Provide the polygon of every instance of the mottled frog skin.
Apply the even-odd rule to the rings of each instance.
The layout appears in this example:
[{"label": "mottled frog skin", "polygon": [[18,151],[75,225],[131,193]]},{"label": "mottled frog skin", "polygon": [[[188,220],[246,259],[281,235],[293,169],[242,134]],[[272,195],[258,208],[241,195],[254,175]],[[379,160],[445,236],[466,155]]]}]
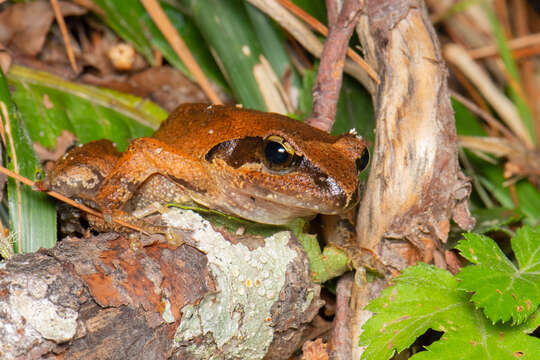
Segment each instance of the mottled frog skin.
[{"label": "mottled frog skin", "polygon": [[358,174],[367,166],[368,154],[365,142],[353,134],[333,136],[300,122],[278,114],[247,110],[231,106],[199,104],[184,104],[171,114],[153,136],[134,139],[124,153],[118,152],[109,140],[95,141],[74,149],[59,160],[44,182],[46,188],[57,191],[100,210],[106,215],[128,217],[134,211],[157,201],[164,204],[170,202],[184,203],[191,202],[257,222],[271,224],[284,224],[297,217],[304,217],[316,214],[336,214],[345,212],[355,205],[358,199]]}]

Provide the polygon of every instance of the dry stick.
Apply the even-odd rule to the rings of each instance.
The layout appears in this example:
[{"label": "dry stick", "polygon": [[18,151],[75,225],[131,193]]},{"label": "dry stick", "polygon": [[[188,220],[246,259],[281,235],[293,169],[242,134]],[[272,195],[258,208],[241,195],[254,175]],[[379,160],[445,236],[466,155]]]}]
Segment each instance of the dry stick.
[{"label": "dry stick", "polygon": [[150,16],[172,47],[176,53],[184,63],[202,89],[214,105],[215,104],[222,104],[222,101],[214,90],[183,40],[177,32],[160,6],[157,0],[141,0],[141,2],[148,12]]},{"label": "dry stick", "polygon": [[[306,12],[301,8],[296,5],[289,0],[278,0],[276,1],[286,8],[293,14],[299,18],[319,33],[324,36],[328,36],[328,28],[323,24]],[[347,55],[355,62],[366,71],[371,78],[378,84],[380,80],[377,74],[373,69],[360,55],[350,48],[347,48]],[[327,6],[327,11],[329,19],[332,19],[333,15],[331,15],[330,7]],[[329,20],[329,23],[333,23],[336,21]]]},{"label": "dry stick", "polygon": [[355,28],[360,13],[361,5],[360,0],[345,0],[340,11],[337,22],[333,24],[329,24],[329,33],[322,52],[316,81],[313,91],[313,107],[311,116],[306,122],[310,125],[327,132],[332,128],[337,110],[337,104],[341,87],[343,74],[343,68],[349,41]]},{"label": "dry stick", "polygon": [[59,7],[57,0],[51,0],[51,4],[55,15],[56,20],[60,28],[65,45],[68,58],[70,62],[71,66],[75,73],[79,72],[72,46],[71,45],[70,39],[65,22]]},{"label": "dry stick", "polygon": [[[315,56],[320,57],[322,52],[323,46],[321,42],[309,28],[276,0],[246,0],[250,3],[255,6],[260,10],[264,12],[274,20],[305,48],[309,52]],[[357,64],[347,58],[344,68],[347,73],[352,76],[364,85],[370,92],[374,92],[374,82],[368,73]]]},{"label": "dry stick", "polygon": [[106,12],[91,0],[71,0],[78,5],[83,7],[101,16],[106,16]]},{"label": "dry stick", "polygon": [[350,323],[351,313],[350,302],[354,277],[353,273],[347,273],[338,280],[336,291],[336,313],[334,318],[334,322],[332,330],[331,337],[333,359],[338,360],[347,360],[352,358],[351,349],[351,332]]},{"label": "dry stick", "polygon": [[[45,191],[48,195],[79,209],[90,214],[99,218],[104,218],[103,214],[95,210],[84,205],[80,204],[65,196],[61,194],[54,191]],[[18,181],[35,189],[35,182],[20,175],[0,165],[0,172],[8,176],[13,178]],[[130,229],[144,233],[146,233],[144,230],[132,224],[123,221],[118,219],[113,218],[113,222]]]},{"label": "dry stick", "polygon": [[[540,113],[536,104],[538,104],[540,100],[540,89],[536,84],[536,83],[533,59],[523,59],[518,64],[520,68],[520,76],[523,87],[525,93],[525,97],[532,112],[535,125],[535,134],[537,139],[540,139]],[[516,20],[516,28],[517,36],[525,36],[529,35],[528,12],[527,5],[525,0],[513,0]]]},{"label": "dry stick", "polygon": [[[515,38],[508,41],[508,45],[510,50],[515,50],[524,48],[529,47],[540,44],[540,33],[537,33],[528,35]],[[498,48],[495,44],[486,46],[470,50],[468,50],[469,56],[474,59],[479,59],[481,58],[494,56],[498,55]]]},{"label": "dry stick", "polygon": [[491,80],[485,70],[477,64],[468,55],[467,51],[462,47],[456,44],[447,44],[443,50],[444,56],[446,60],[454,65],[471,80],[471,82],[475,85],[497,112],[508,126],[525,145],[529,150],[535,147],[528,131],[523,123],[515,106],[495,85]]},{"label": "dry stick", "polygon": [[339,0],[335,1],[336,0],[325,0],[326,9],[327,9],[328,24],[333,24],[337,23],[339,15],[339,12],[342,5],[338,4],[341,2]]},{"label": "dry stick", "polygon": [[490,114],[478,106],[473,102],[466,98],[460,94],[452,90],[450,90],[451,95],[456,99],[462,103],[466,108],[487,122],[491,126],[495,129],[499,131],[507,138],[512,141],[519,143],[520,141],[518,138],[496,119]]}]

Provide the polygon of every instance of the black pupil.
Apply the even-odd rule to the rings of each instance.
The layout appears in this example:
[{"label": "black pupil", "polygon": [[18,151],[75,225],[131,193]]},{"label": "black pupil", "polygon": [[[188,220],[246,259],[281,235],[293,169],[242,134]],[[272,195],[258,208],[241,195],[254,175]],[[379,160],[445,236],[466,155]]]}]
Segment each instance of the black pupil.
[{"label": "black pupil", "polygon": [[266,144],[265,151],[265,155],[268,161],[272,163],[280,165],[286,163],[291,155],[287,151],[283,145],[277,142],[270,141]]},{"label": "black pupil", "polygon": [[360,171],[359,172],[365,169],[367,166],[369,162],[369,151],[365,148],[362,153],[361,157],[360,158],[356,160],[356,163],[357,171]]}]

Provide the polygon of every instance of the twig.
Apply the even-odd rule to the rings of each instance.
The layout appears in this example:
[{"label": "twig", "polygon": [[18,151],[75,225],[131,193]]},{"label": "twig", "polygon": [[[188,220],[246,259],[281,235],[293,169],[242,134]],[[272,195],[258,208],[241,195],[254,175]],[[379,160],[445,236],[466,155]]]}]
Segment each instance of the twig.
[{"label": "twig", "polygon": [[[45,191],[48,195],[90,214],[99,218],[104,218],[103,214],[97,211],[82,204],[78,203],[67,197],[61,194],[54,191]],[[18,181],[35,189],[35,182],[22,176],[17,173],[10,170],[0,165],[0,172],[8,176],[13,178]],[[146,233],[144,230],[132,224],[122,221],[122,220],[113,218],[113,222],[114,222],[122,226],[139,232]]]},{"label": "twig", "polygon": [[469,57],[467,51],[462,47],[456,44],[447,44],[444,48],[443,52],[446,60],[460,69],[480,91],[498,113],[506,124],[525,145],[527,148],[532,149],[534,146],[531,136],[523,123],[515,106],[495,85],[491,80],[485,70]]},{"label": "twig", "polygon": [[334,24],[338,22],[338,19],[340,10],[340,6],[339,1],[331,0],[325,0],[326,9],[327,9],[328,24]]},{"label": "twig", "polygon": [[162,9],[157,0],[141,0],[141,2],[148,12],[150,16],[156,25],[170,44],[176,53],[184,63],[204,92],[206,94],[213,104],[222,104],[221,100],[213,88],[196,61],[183,40],[179,35]]},{"label": "twig", "polygon": [[57,22],[61,31],[63,39],[65,44],[67,55],[73,70],[76,74],[79,72],[72,46],[65,22],[63,17],[57,0],[51,0],[51,3],[55,16]]},{"label": "twig", "polygon": [[83,7],[101,16],[105,16],[106,12],[91,0],[71,0],[78,5]]},{"label": "twig", "polygon": [[[511,50],[515,50],[540,44],[540,33],[536,33],[512,39],[508,41],[508,45]],[[498,54],[499,51],[497,45],[489,45],[470,50],[468,50],[469,56],[474,59],[477,59],[499,55]]]},{"label": "twig", "polygon": [[[301,8],[293,3],[289,0],[277,0],[280,4],[286,8],[293,14],[299,18],[320,34],[324,36],[328,36],[328,28],[323,24],[306,12]],[[373,68],[357,53],[349,47],[347,50],[347,54],[351,60],[355,62],[366,71],[371,78],[378,84],[380,80],[377,74]],[[330,8],[327,5],[327,11],[329,19],[333,18],[332,17]],[[335,23],[335,21],[329,20],[329,23]],[[334,3],[331,0],[330,3]]]},{"label": "twig", "polygon": [[351,313],[350,302],[352,290],[353,278],[354,277],[352,273],[347,273],[338,280],[336,292],[336,311],[331,337],[333,359],[338,360],[346,360],[352,358],[351,349],[351,330],[350,325]]},{"label": "twig", "polygon": [[460,94],[450,89],[451,96],[459,101],[469,110],[487,122],[493,128],[501,132],[504,136],[510,140],[518,142],[520,141],[517,137],[496,119],[490,114],[481,108],[471,101]]},{"label": "twig", "polygon": [[[264,12],[274,20],[302,45],[305,49],[315,56],[320,57],[324,46],[309,28],[276,0],[246,0]],[[351,60],[346,59],[344,67],[345,71],[363,84],[366,89],[372,93],[375,91],[374,82],[366,71]]]},{"label": "twig", "polygon": [[313,89],[313,104],[312,115],[306,122],[311,125],[324,131],[329,132],[335,120],[335,116],[337,111],[337,104],[342,83],[343,69],[348,44],[356,25],[361,7],[361,2],[358,0],[345,0],[343,4],[336,23],[329,23],[329,33],[326,41],[324,45],[315,85]]},{"label": "twig", "polygon": [[[540,113],[536,104],[538,104],[540,100],[540,88],[536,85],[535,70],[533,59],[522,59],[519,63],[521,81],[529,107],[533,115],[535,125],[536,137],[538,140],[540,137]],[[528,12],[527,5],[525,0],[516,0],[514,3],[516,29],[517,35],[521,37],[529,35]],[[539,32],[538,41],[540,45],[540,34]]]}]

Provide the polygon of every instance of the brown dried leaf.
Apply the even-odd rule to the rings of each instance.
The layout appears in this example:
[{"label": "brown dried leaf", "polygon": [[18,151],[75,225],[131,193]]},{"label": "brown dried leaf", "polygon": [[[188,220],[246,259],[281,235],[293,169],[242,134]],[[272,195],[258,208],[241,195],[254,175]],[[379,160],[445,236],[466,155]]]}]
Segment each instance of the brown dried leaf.
[{"label": "brown dried leaf", "polygon": [[[26,55],[35,56],[41,51],[50,28],[54,17],[51,5],[46,1],[37,1],[28,3],[18,3],[11,6],[0,14],[0,42],[6,45],[6,47],[13,47],[17,50]],[[69,2],[59,2],[60,8],[63,16],[80,15],[86,13],[86,9]]]}]

